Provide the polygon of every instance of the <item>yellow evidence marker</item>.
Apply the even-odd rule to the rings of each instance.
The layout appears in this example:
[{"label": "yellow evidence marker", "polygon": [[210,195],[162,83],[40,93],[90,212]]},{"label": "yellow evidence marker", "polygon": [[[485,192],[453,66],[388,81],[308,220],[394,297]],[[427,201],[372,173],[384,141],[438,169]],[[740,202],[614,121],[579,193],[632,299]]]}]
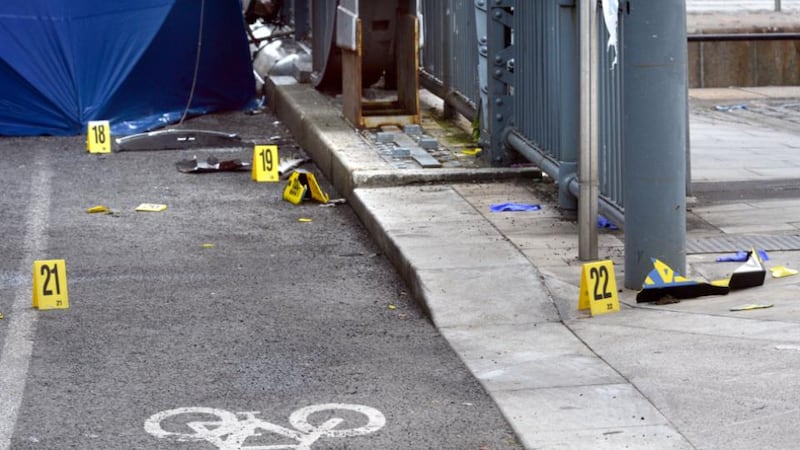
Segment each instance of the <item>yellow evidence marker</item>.
[{"label": "yellow evidence marker", "polygon": [[279,164],[278,147],[273,145],[255,145],[254,150],[253,159],[251,169],[251,177],[253,181],[260,182],[279,182]]},{"label": "yellow evidence marker", "polygon": [[40,260],[34,262],[33,269],[33,307],[40,310],[59,309],[69,309],[66,265],[64,260]]},{"label": "yellow evidence marker", "polygon": [[605,260],[583,264],[581,278],[578,310],[590,309],[592,316],[614,312],[618,312],[620,308],[612,260]]},{"label": "yellow evidence marker", "polygon": [[87,127],[87,151],[90,153],[111,153],[111,137],[110,122],[106,120],[104,121],[89,121]]}]

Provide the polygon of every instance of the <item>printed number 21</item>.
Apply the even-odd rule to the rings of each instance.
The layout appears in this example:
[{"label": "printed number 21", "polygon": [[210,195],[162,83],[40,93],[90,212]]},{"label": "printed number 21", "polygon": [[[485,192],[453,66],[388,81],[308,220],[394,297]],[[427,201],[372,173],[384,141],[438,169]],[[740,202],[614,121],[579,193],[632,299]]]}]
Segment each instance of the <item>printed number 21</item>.
[{"label": "printed number 21", "polygon": [[[610,298],[612,297],[612,293],[608,291],[609,277],[608,269],[604,266],[600,266],[599,268],[595,267],[590,269],[590,278],[595,281],[593,293],[594,295],[594,300],[600,300]],[[600,290],[600,285],[602,279],[603,285],[602,290]]]},{"label": "printed number 21", "polygon": [[50,288],[51,274],[55,279],[55,294],[60,296],[60,288],[57,264],[53,264],[52,269],[48,266],[44,265],[40,267],[40,274],[45,277],[43,285],[43,295],[48,296],[53,295],[53,292]]}]

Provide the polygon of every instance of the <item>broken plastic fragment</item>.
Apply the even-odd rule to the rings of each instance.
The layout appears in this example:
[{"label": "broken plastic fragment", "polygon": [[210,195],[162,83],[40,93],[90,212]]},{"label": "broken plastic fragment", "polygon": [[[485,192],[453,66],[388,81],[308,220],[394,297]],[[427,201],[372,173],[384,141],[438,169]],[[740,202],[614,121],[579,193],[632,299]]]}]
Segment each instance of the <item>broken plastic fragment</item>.
[{"label": "broken plastic fragment", "polygon": [[746,104],[736,104],[732,105],[718,105],[714,106],[713,110],[727,112],[738,110],[747,110],[748,108]]},{"label": "broken plastic fragment", "polygon": [[396,306],[393,304],[389,304],[388,307],[388,309],[392,310],[396,310]]},{"label": "broken plastic fragment", "polygon": [[162,204],[141,203],[134,211],[141,212],[161,212],[167,210],[167,205]]},{"label": "broken plastic fragment", "polygon": [[772,304],[749,304],[740,306],[736,307],[733,307],[728,310],[732,311],[742,311],[771,308],[771,307],[775,306]]},{"label": "broken plastic fragment", "polygon": [[654,268],[648,275],[644,281],[642,290],[636,296],[637,303],[646,302],[657,302],[664,298],[670,297],[676,299],[686,299],[709,295],[725,295],[729,293],[730,289],[725,286],[720,286],[700,281],[689,280],[676,272],[666,264],[656,258],[651,258]]},{"label": "broken plastic fragment", "polygon": [[474,148],[472,149],[466,149],[461,151],[462,154],[470,156],[477,156],[481,153],[482,149],[480,148]]},{"label": "broken plastic fragment", "polygon": [[211,243],[203,243],[201,246],[201,248],[206,249],[214,248],[215,246],[215,244]]},{"label": "broken plastic fragment", "polygon": [[0,315],[0,320],[4,319],[4,316],[1,312]]},{"label": "broken plastic fragment", "polygon": [[729,286],[731,290],[755,287],[763,285],[766,274],[766,270],[759,255],[754,249],[747,253],[747,261],[733,272],[730,278]]},{"label": "broken plastic fragment", "polygon": [[798,270],[788,268],[784,266],[775,266],[770,269],[773,278],[781,278],[796,275],[798,274]]},{"label": "broken plastic fragment", "polygon": [[300,218],[299,217],[298,222],[307,223],[313,222],[313,219],[309,218]]},{"label": "broken plastic fragment", "polygon": [[507,212],[530,211],[537,211],[541,210],[541,206],[537,204],[529,204],[509,202],[498,204],[490,205],[490,212]]},{"label": "broken plastic fragment", "polygon": [[183,173],[204,173],[226,171],[242,171],[250,169],[250,164],[237,159],[220,161],[216,158],[211,156],[204,160],[198,160],[196,156],[190,160],[181,160],[176,163],[177,170]]},{"label": "broken plastic fragment", "polygon": [[86,209],[86,213],[102,213],[106,214],[111,213],[111,210],[107,207],[103,205],[96,205],[98,206],[91,207]]}]

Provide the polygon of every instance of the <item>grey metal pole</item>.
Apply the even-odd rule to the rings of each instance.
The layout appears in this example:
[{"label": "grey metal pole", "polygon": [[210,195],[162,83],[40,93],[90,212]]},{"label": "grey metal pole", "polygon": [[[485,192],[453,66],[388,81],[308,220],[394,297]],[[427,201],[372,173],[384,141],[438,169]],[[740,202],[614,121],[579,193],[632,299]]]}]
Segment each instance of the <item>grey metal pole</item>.
[{"label": "grey metal pole", "polygon": [[651,258],[658,258],[679,272],[685,273],[686,203],[685,199],[687,82],[687,53],[685,0],[630,0],[626,9],[622,47],[624,54],[624,137],[625,153],[624,157],[625,253],[625,287],[638,290],[652,267]]},{"label": "grey metal pole", "polygon": [[774,3],[774,8],[775,12],[780,12],[782,11],[782,7],[781,0],[775,0]]},{"label": "grey metal pole", "polygon": [[599,183],[598,178],[598,133],[597,126],[598,98],[597,94],[598,82],[598,45],[597,4],[596,0],[580,0],[580,19],[580,148],[578,172],[579,188],[578,211],[579,239],[579,260],[584,261],[596,260],[598,256],[598,241],[596,223],[598,211]]}]

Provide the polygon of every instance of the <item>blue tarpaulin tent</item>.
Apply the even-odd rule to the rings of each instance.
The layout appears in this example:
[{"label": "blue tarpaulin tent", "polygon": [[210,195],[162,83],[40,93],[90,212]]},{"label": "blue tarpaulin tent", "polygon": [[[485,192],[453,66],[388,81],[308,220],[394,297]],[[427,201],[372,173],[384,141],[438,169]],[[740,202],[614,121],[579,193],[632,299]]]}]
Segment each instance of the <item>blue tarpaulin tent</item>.
[{"label": "blue tarpaulin tent", "polygon": [[83,133],[89,120],[110,120],[113,134],[126,135],[155,129],[180,120],[191,98],[190,115],[244,107],[254,97],[254,78],[240,2],[232,0],[4,0],[0,2],[0,135],[73,135]]}]

